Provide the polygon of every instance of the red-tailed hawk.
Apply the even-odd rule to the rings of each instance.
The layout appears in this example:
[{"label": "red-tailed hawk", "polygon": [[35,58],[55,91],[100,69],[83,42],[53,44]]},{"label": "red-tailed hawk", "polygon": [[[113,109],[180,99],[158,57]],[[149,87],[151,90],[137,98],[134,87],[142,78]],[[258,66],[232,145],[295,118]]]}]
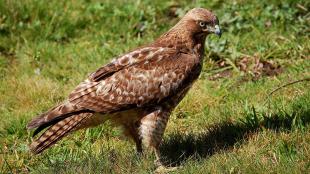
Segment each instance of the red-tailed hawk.
[{"label": "red-tailed hawk", "polygon": [[205,40],[208,34],[214,33],[220,36],[221,34],[217,17],[211,12],[202,8],[194,8],[187,13],[175,26],[152,43],[148,44],[128,53],[120,56],[108,64],[100,68],[92,74],[75,88],[64,102],[35,118],[26,126],[30,129],[36,128],[34,136],[47,127],[47,130],[30,145],[32,152],[37,154],[54,144],[69,133],[79,129],[98,125],[107,120],[112,121],[115,125],[124,127],[126,135],[133,139],[136,144],[138,152],[142,152],[142,145],[154,148],[157,159],[159,161],[159,153],[158,149],[167,123],[171,112],[183,98],[201,72]]}]

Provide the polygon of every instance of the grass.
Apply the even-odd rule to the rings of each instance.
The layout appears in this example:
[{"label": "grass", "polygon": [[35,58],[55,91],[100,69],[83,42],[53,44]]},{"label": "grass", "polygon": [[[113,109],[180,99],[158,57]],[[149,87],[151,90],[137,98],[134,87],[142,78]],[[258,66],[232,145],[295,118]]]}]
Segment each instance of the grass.
[{"label": "grass", "polygon": [[[292,81],[310,77],[310,27],[309,2],[304,0],[296,1],[291,0],[273,1],[262,0],[258,1],[238,0],[226,2],[220,0],[204,1],[134,1],[108,0],[103,3],[99,1],[56,1],[34,0],[17,1],[5,0],[0,2],[0,173],[152,173],[155,168],[152,154],[141,157],[133,153],[134,145],[124,139],[118,129],[113,129],[108,123],[96,128],[81,131],[71,135],[41,155],[35,156],[29,153],[28,145],[31,141],[31,133],[24,128],[29,120],[57,103],[61,102],[74,87],[90,73],[116,56],[140,45],[151,41],[176,23],[188,9],[198,6],[211,9],[218,15],[224,33],[221,39],[211,36],[207,39],[205,64],[200,78],[171,116],[161,148],[166,165],[184,166],[175,173],[310,173],[310,89],[309,82],[299,83],[283,88],[268,98],[268,93],[277,87]],[[272,61],[281,67],[282,71],[275,76],[262,76],[254,79],[252,71],[241,71],[238,67],[238,61],[243,58]],[[216,80],[209,80],[209,77],[225,70],[218,65],[220,60],[227,60],[230,75]]]}]

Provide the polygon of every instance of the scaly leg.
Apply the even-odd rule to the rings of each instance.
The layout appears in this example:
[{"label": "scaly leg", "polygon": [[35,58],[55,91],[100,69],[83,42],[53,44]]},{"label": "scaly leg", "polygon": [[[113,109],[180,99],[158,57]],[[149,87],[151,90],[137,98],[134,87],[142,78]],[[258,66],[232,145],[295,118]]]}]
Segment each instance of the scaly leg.
[{"label": "scaly leg", "polygon": [[136,123],[134,123],[130,124],[124,125],[126,133],[127,134],[133,139],[136,145],[136,149],[139,155],[142,155],[143,154],[142,141],[140,136],[139,133],[138,127]]},{"label": "scaly leg", "polygon": [[158,167],[155,172],[167,172],[172,171],[177,169],[178,168],[174,167],[169,168],[164,166],[161,161],[161,156],[159,150],[159,146],[162,140],[162,137],[164,133],[170,114],[170,110],[165,110],[161,107],[158,107],[151,111],[153,112],[148,112],[148,114],[141,119],[140,130],[140,137],[141,135],[143,145],[144,145],[153,149],[156,157],[155,164]]}]

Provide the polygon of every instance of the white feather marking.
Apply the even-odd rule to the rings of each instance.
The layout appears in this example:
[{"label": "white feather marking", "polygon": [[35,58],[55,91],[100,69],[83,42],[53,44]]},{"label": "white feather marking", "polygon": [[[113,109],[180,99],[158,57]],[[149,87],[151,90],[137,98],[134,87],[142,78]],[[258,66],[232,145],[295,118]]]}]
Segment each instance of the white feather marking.
[{"label": "white feather marking", "polygon": [[116,63],[117,59],[115,58],[113,59],[112,59],[110,63],[114,63],[112,64]]},{"label": "white feather marking", "polygon": [[112,89],[113,85],[111,84],[106,84],[106,86],[104,82],[103,84],[102,84],[97,88],[96,93],[98,95],[107,95],[110,90]]},{"label": "white feather marking", "polygon": [[142,97],[141,95],[138,99],[141,101],[145,100],[144,99],[143,95]]},{"label": "white feather marking", "polygon": [[135,96],[135,93],[134,92],[130,92],[129,94]]},{"label": "white feather marking", "polygon": [[130,55],[129,62],[130,66],[131,65],[137,62],[137,60],[131,56]]},{"label": "white feather marking", "polygon": [[162,60],[163,56],[161,55],[159,55],[157,61],[158,62]]},{"label": "white feather marking", "polygon": [[117,98],[118,102],[121,102],[123,98],[122,96],[118,96]]},{"label": "white feather marking", "polygon": [[111,94],[110,97],[110,101],[111,101],[115,98],[113,94]]},{"label": "white feather marking", "polygon": [[162,84],[160,87],[160,92],[164,94],[165,96],[167,91],[166,89]]},{"label": "white feather marking", "polygon": [[117,87],[116,92],[118,95],[121,95],[122,91],[119,87],[118,89]]},{"label": "white feather marking", "polygon": [[103,92],[101,92],[103,88],[105,85],[105,81],[101,81],[100,84],[99,84],[97,89],[96,92],[97,95],[99,95]]}]

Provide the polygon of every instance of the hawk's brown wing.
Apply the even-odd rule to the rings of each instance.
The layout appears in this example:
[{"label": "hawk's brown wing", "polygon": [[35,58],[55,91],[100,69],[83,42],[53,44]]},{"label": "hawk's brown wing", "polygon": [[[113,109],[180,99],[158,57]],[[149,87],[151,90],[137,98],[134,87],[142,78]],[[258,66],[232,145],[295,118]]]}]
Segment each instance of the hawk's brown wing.
[{"label": "hawk's brown wing", "polygon": [[77,86],[69,96],[67,101],[57,106],[35,118],[28,124],[27,128],[34,128],[39,127],[35,134],[46,127],[56,123],[61,120],[69,116],[85,112],[96,112],[109,113],[149,104],[155,104],[178,91],[195,70],[195,68],[199,63],[199,58],[195,55],[181,53],[177,49],[157,47],[145,47],[124,55],[113,61],[107,65],[100,68],[89,76],[90,77]]},{"label": "hawk's brown wing", "polygon": [[[196,72],[200,67],[200,62],[198,56],[191,54],[184,54],[174,49],[166,48],[156,54],[151,53],[144,55],[144,59],[140,58],[140,61],[134,62],[131,66],[126,65],[121,69],[107,76],[102,79],[101,78],[107,74],[106,71],[101,71],[100,69],[90,76],[90,80],[87,80],[78,86],[69,96],[69,101],[70,103],[79,107],[97,112],[108,113],[115,112],[130,108],[156,104],[164,100],[166,97],[171,96],[180,90],[187,82],[191,80],[192,72]],[[101,79],[98,81],[92,79]],[[101,76],[100,72],[105,75]]]},{"label": "hawk's brown wing", "polygon": [[156,47],[144,47],[128,53],[121,56],[116,59],[114,59],[109,63],[100,68],[91,74],[88,78],[88,80],[93,81],[99,81],[106,78],[110,76],[116,72],[126,67],[128,67],[136,64],[142,61],[146,60],[151,59],[155,56],[160,55],[168,51],[172,51],[172,50],[168,48]]}]

